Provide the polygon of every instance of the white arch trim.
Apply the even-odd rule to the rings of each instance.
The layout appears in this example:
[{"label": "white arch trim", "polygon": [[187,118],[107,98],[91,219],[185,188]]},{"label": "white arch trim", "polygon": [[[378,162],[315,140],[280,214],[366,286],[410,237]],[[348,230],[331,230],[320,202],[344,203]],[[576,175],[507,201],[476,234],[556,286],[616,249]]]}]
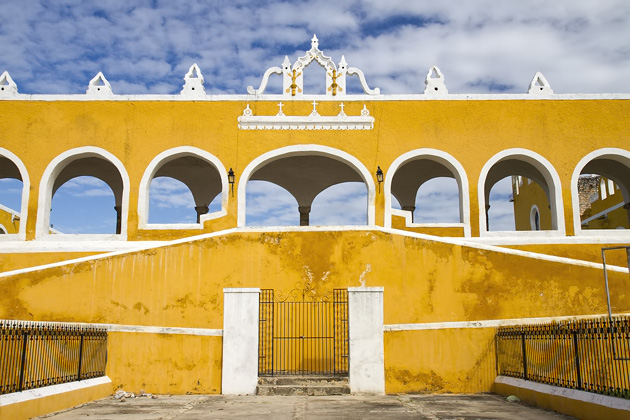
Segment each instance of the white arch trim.
[{"label": "white arch trim", "polygon": [[480,172],[478,184],[479,222],[480,236],[506,236],[506,231],[488,231],[486,220],[485,184],[488,173],[495,164],[504,159],[509,158],[513,158],[522,160],[533,165],[544,177],[549,190],[549,198],[551,210],[552,230],[530,231],[510,231],[508,235],[529,236],[539,236],[543,237],[554,236],[565,236],[566,232],[562,194],[561,182],[556,170],[550,162],[542,156],[532,151],[521,148],[512,148],[501,151],[488,160]]},{"label": "white arch trim", "polygon": [[[217,157],[201,149],[190,146],[180,146],[162,152],[155,157],[149,164],[146,169],[140,182],[138,202],[138,225],[139,229],[202,229],[205,221],[221,217],[227,215],[228,185],[227,173],[224,166]],[[148,224],[149,206],[149,195],[150,185],[157,171],[162,165],[180,157],[191,156],[200,158],[206,161],[216,168],[219,173],[221,181],[221,211],[205,214],[200,217],[200,223]]]},{"label": "white arch trim", "polygon": [[[93,146],[84,146],[63,152],[50,162],[43,174],[40,182],[36,229],[36,240],[77,240],[81,241],[96,240],[127,240],[127,225],[129,205],[129,197],[130,183],[128,173],[120,160],[111,153],[101,148]],[[123,187],[122,195],[121,234],[51,234],[49,228],[52,197],[52,188],[57,177],[66,166],[76,160],[87,157],[100,157],[112,163],[117,169],[122,179]]]},{"label": "white arch trim", "polygon": [[14,154],[6,149],[0,147],[0,155],[12,161],[19,170],[23,185],[21,197],[20,220],[20,226],[17,234],[8,234],[2,236],[2,240],[25,240],[26,236],[26,230],[28,214],[28,209],[30,186],[30,180],[25,166],[21,160]]},{"label": "white arch trim", "polygon": [[[456,224],[450,223],[414,224],[407,223],[408,226],[454,227],[463,226],[465,237],[471,237],[469,188],[468,179],[465,170],[458,160],[448,153],[440,150],[429,148],[420,148],[405,153],[394,160],[387,171],[384,183],[385,205],[385,214],[384,228],[391,228],[393,214],[402,214],[391,207],[392,198],[391,191],[393,179],[398,169],[409,161],[420,159],[428,159],[444,165],[452,172],[458,184],[459,189],[460,223]],[[407,219],[410,221],[411,217]]]},{"label": "white arch trim", "polygon": [[325,156],[347,164],[357,170],[368,188],[368,226],[375,226],[375,187],[374,180],[371,173],[367,169],[360,160],[349,154],[338,149],[320,145],[310,144],[283,147],[270,151],[259,156],[249,163],[240,176],[238,187],[238,214],[237,227],[246,227],[246,186],[253,173],[264,165],[285,157],[296,156]]},{"label": "white arch trim", "polygon": [[579,210],[579,203],[578,180],[581,173],[585,166],[591,161],[602,156],[606,156],[614,160],[623,161],[624,165],[630,163],[630,152],[626,150],[617,148],[603,148],[594,151],[588,154],[578,162],[573,172],[571,180],[571,189],[573,213],[574,235],[597,236],[618,236],[627,234],[627,232],[616,229],[588,229],[582,230],[581,225],[581,220]]}]

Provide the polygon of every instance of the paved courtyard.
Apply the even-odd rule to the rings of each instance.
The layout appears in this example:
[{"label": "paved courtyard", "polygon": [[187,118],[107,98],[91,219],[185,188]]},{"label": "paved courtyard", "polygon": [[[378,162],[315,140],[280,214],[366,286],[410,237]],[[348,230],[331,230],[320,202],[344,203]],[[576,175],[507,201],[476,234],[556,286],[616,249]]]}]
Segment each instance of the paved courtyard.
[{"label": "paved courtyard", "polygon": [[482,419],[565,420],[571,418],[559,414],[527,406],[520,403],[507,402],[503,397],[491,394],[477,394],[475,395],[432,395],[342,396],[315,397],[299,396],[227,396],[215,395],[159,396],[156,400],[144,397],[128,399],[122,402],[112,397],[97,401],[69,410],[40,417],[53,420],[96,419],[100,420],[117,419],[167,420],[242,419],[397,419],[453,419]]}]

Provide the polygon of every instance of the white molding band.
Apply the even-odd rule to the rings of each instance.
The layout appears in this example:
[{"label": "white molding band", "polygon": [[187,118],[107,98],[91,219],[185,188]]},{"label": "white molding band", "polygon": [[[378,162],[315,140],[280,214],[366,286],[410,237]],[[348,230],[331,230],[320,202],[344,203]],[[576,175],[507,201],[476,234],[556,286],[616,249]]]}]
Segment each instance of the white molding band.
[{"label": "white molding band", "polygon": [[553,166],[547,159],[535,152],[522,148],[512,148],[501,151],[490,158],[484,165],[479,175],[478,184],[479,232],[481,237],[486,236],[500,236],[506,233],[488,230],[486,216],[487,215],[485,193],[485,184],[488,174],[494,165],[503,160],[508,159],[514,159],[523,161],[531,165],[538,170],[545,179],[549,193],[549,204],[551,208],[552,230],[542,231],[519,231],[509,232],[519,236],[531,236],[535,235],[541,237],[565,236],[566,232],[561,182],[556,170]]},{"label": "white molding band", "polygon": [[618,410],[624,410],[630,412],[630,400],[622,398],[618,398],[590,392],[567,388],[557,387],[550,385],[501,375],[496,377],[494,382],[498,384],[502,384],[553,396],[566,398],[571,400],[594,404]]},{"label": "white molding band", "polygon": [[[46,168],[41,178],[37,206],[36,239],[43,240],[66,241],[64,240],[77,241],[114,240],[125,241],[127,237],[127,229],[129,206],[129,197],[130,183],[128,174],[123,164],[116,156],[102,148],[93,146],[85,146],[65,151],[53,159]],[[50,234],[49,230],[52,199],[52,190],[55,180],[67,165],[76,160],[88,157],[99,157],[109,162],[115,166],[122,180],[121,219],[121,234]]]},{"label": "white molding band", "polygon": [[[227,173],[221,161],[215,156],[208,152],[198,148],[190,146],[181,146],[166,150],[155,156],[146,168],[140,182],[138,194],[138,229],[202,229],[205,221],[215,219],[227,215],[228,193],[228,184]],[[200,223],[148,224],[150,194],[149,193],[151,182],[159,168],[170,161],[185,156],[193,156],[204,160],[214,167],[219,173],[221,181],[221,211],[205,214],[200,217]]]},{"label": "white molding band", "polygon": [[[555,262],[603,270],[603,265],[599,263],[556,256],[502,247],[484,243],[486,241],[497,241],[497,238],[486,238],[482,241],[476,242],[470,238],[455,238],[443,237],[375,226],[304,227],[292,226],[284,227],[268,227],[264,228],[256,227],[235,228],[222,231],[209,233],[163,242],[146,242],[132,243],[135,247],[91,256],[85,257],[0,273],[0,280],[5,277],[84,262],[93,261],[144,250],[153,249],[229,235],[235,233],[264,233],[324,231],[336,232],[349,231],[376,231],[437,242],[469,247],[476,249],[521,256],[537,260]],[[600,243],[604,244],[619,243],[628,243],[628,237],[619,237],[615,238],[592,238],[586,243]],[[566,242],[566,238],[552,238],[554,239],[544,242],[537,241],[532,244],[577,243],[578,238],[571,238],[572,242]],[[628,267],[619,267],[606,264],[608,270],[623,273],[629,273]],[[64,245],[76,247],[73,251],[78,252],[82,251],[81,242],[65,243]],[[510,238],[511,241],[516,240],[516,245],[524,243],[518,238]],[[129,242],[122,242],[116,245],[125,245]],[[60,244],[49,243],[54,247]],[[25,247],[30,244],[22,243]],[[0,251],[3,246],[0,242]],[[10,253],[16,251],[6,250]],[[70,248],[65,249],[70,252]]]},{"label": "white molding band", "polygon": [[287,146],[267,152],[257,157],[250,162],[242,172],[238,181],[238,202],[237,225],[240,229],[246,226],[246,190],[249,179],[256,170],[278,159],[293,156],[324,156],[344,163],[356,170],[363,180],[368,190],[367,206],[368,226],[375,227],[375,185],[372,175],[363,164],[360,160],[346,152],[335,148],[314,144],[303,144],[301,145]]},{"label": "white molding band", "polygon": [[30,192],[30,179],[26,168],[24,164],[15,154],[4,148],[0,147],[0,156],[7,158],[15,165],[20,173],[22,180],[21,208],[19,213],[20,219],[20,226],[17,234],[10,234],[2,235],[0,240],[25,240],[26,236],[26,229],[28,217],[28,207]]},{"label": "white molding band", "polygon": [[0,395],[0,407],[34,400],[47,397],[51,397],[70,392],[77,391],[101,385],[106,385],[112,383],[111,379],[107,376],[71,382],[48,386],[16,392],[8,394]]},{"label": "white molding band", "polygon": [[[437,149],[427,148],[422,148],[407,152],[395,159],[386,171],[384,186],[385,201],[384,218],[384,228],[391,228],[392,222],[391,192],[392,182],[396,172],[400,167],[409,162],[415,160],[427,159],[441,164],[451,171],[458,185],[459,191],[459,199],[460,221],[464,228],[464,237],[471,237],[470,216],[470,196],[468,179],[465,169],[453,156],[446,152]],[[415,226],[409,224],[410,218],[406,225],[412,227]],[[445,224],[438,224],[447,227],[452,227]]]},{"label": "white molding band", "polygon": [[119,332],[142,333],[157,334],[180,335],[205,336],[223,336],[222,329],[189,328],[183,327],[150,326],[138,325],[133,325],[98,323],[65,322],[49,321],[38,321],[8,320],[4,319],[4,322],[18,321],[21,323],[26,323],[34,325],[58,325],[63,326],[68,325],[80,327],[97,327],[106,328],[108,332]]},{"label": "white molding band", "polygon": [[591,161],[599,157],[608,156],[614,160],[621,160],[625,161],[626,165],[630,165],[630,152],[626,150],[617,148],[601,148],[588,154],[581,159],[575,167],[571,179],[571,194],[573,217],[574,235],[579,236],[614,236],[619,235],[619,231],[615,229],[582,229],[581,224],[580,209],[579,202],[578,181],[579,177],[584,167]]},{"label": "white molding band", "polygon": [[289,97],[279,94],[242,94],[238,95],[220,94],[203,96],[192,99],[181,94],[171,95],[149,94],[113,95],[104,97],[82,94],[18,94],[10,96],[0,96],[0,101],[77,101],[81,102],[100,101],[131,101],[202,102],[216,102],[223,101],[227,102],[284,101],[310,101],[314,100],[323,101],[338,102],[342,100],[346,102],[393,101],[465,101],[512,100],[519,101],[528,100],[532,101],[575,100],[630,100],[630,94],[622,93],[580,94],[575,93],[567,94],[552,94],[541,96],[526,93],[512,94],[450,94],[442,96],[419,94],[386,94],[373,95],[367,94],[347,95],[340,97],[323,95],[307,94],[301,96]]},{"label": "white molding band", "polygon": [[[608,316],[608,314],[598,314],[596,315],[560,316],[552,317],[526,318],[503,319],[471,321],[437,322],[429,323],[395,324],[390,324],[384,325],[384,332],[413,331],[422,331],[434,330],[457,329],[482,328],[495,328],[503,326],[513,326],[535,324],[542,324],[554,322],[587,319],[597,319]],[[624,313],[615,315],[628,315]]]}]

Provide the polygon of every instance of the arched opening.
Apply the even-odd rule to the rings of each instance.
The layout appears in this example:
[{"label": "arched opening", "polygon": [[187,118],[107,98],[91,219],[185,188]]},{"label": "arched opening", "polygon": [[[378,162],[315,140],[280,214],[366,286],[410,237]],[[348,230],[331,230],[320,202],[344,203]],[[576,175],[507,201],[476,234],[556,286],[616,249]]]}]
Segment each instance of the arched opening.
[{"label": "arched opening", "polygon": [[21,161],[13,154],[5,149],[0,148],[0,223],[4,229],[3,234],[3,239],[21,237],[25,237],[26,218],[27,212],[29,183],[25,168]]},{"label": "arched opening", "polygon": [[[548,231],[552,230],[564,234],[564,222],[562,210],[559,177],[549,162],[541,156],[533,152],[522,149],[510,149],[497,154],[487,162],[481,172],[479,183],[480,227],[481,234],[491,231],[533,231],[537,230]],[[537,209],[538,223],[532,224],[532,209],[534,205]]]},{"label": "arched opening", "polygon": [[387,172],[384,190],[386,200],[385,221],[386,227],[391,227],[391,215],[392,209],[408,213],[407,220],[416,225],[427,224],[449,226],[458,225],[464,227],[464,236],[470,236],[468,184],[467,178],[464,170],[460,163],[450,155],[442,151],[431,149],[419,149],[404,154],[393,162]]},{"label": "arched opening", "polygon": [[40,239],[118,239],[126,239],[127,223],[129,179],[123,165],[115,156],[100,148],[87,146],[65,152],[53,159],[44,172],[40,185],[39,202],[36,236]]},{"label": "arched opening", "polygon": [[[269,225],[269,220],[274,220],[282,225],[333,225],[346,224],[357,225],[374,224],[374,184],[370,175],[360,162],[351,156],[341,151],[323,146],[312,145],[310,146],[291,146],[268,153],[256,159],[244,170],[239,187],[239,226]],[[261,222],[260,214],[264,211],[274,215],[266,222]],[[270,187],[268,183],[274,184],[287,192],[293,197],[294,203],[287,195],[280,194],[281,190]]]},{"label": "arched opening", "polygon": [[[579,227],[576,231],[585,230],[630,229],[630,157],[627,152],[614,149],[605,149],[600,151],[593,152],[579,163],[576,169],[579,173],[572,186],[574,193],[574,217],[579,221]],[[575,204],[575,195],[579,204]]]},{"label": "arched opening", "polygon": [[140,183],[138,216],[140,228],[153,229],[201,228],[204,221],[222,216],[226,213],[226,200],[227,180],[224,167],[216,157],[202,150],[187,146],[166,150],[154,158],[147,168]]},{"label": "arched opening", "polygon": [[123,183],[120,175],[117,169],[112,163],[101,157],[84,157],[72,161],[60,171],[52,186],[50,214],[50,227],[53,233],[84,234],[120,234],[122,226],[122,216],[121,212]]},{"label": "arched opening", "polygon": [[[76,176],[59,185],[53,192],[50,214],[50,234],[120,234],[121,224],[120,215],[120,208],[117,208],[115,196],[112,187],[102,180],[93,176]],[[67,171],[73,171],[72,166]]]}]

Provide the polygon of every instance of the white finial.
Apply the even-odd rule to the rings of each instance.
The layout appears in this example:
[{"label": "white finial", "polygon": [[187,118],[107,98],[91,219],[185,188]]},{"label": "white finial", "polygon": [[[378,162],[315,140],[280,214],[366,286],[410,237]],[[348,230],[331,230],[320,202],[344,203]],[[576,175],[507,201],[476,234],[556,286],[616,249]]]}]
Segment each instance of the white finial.
[{"label": "white finial", "polygon": [[4,71],[0,77],[0,96],[12,96],[18,93],[17,85],[13,80],[7,71]]},{"label": "white finial", "polygon": [[189,69],[184,78],[185,83],[181,92],[182,95],[199,97],[197,96],[205,96],[204,79],[199,67],[195,62]]},{"label": "white finial", "polygon": [[285,58],[282,64],[283,67],[285,71],[286,71],[290,70],[291,66],[291,63],[288,57],[288,56],[285,55]]},{"label": "white finial", "polygon": [[312,48],[314,49],[318,49],[318,37],[317,39],[316,35],[315,33],[311,41],[312,43]]},{"label": "white finial", "polygon": [[425,81],[425,87],[424,94],[433,96],[440,95],[444,95],[449,93],[445,85],[444,76],[438,67],[434,65],[429,70],[426,76]]},{"label": "white finial", "polygon": [[340,71],[346,68],[347,67],[347,63],[345,57],[345,55],[342,55],[341,59],[338,66]]},{"label": "white finial", "polygon": [[541,72],[537,72],[534,77],[530,83],[528,91],[529,94],[553,94],[553,91],[548,82]]},{"label": "white finial", "polygon": [[86,94],[92,95],[107,96],[114,95],[110,84],[104,76],[102,72],[99,72],[89,83],[88,88]]}]

